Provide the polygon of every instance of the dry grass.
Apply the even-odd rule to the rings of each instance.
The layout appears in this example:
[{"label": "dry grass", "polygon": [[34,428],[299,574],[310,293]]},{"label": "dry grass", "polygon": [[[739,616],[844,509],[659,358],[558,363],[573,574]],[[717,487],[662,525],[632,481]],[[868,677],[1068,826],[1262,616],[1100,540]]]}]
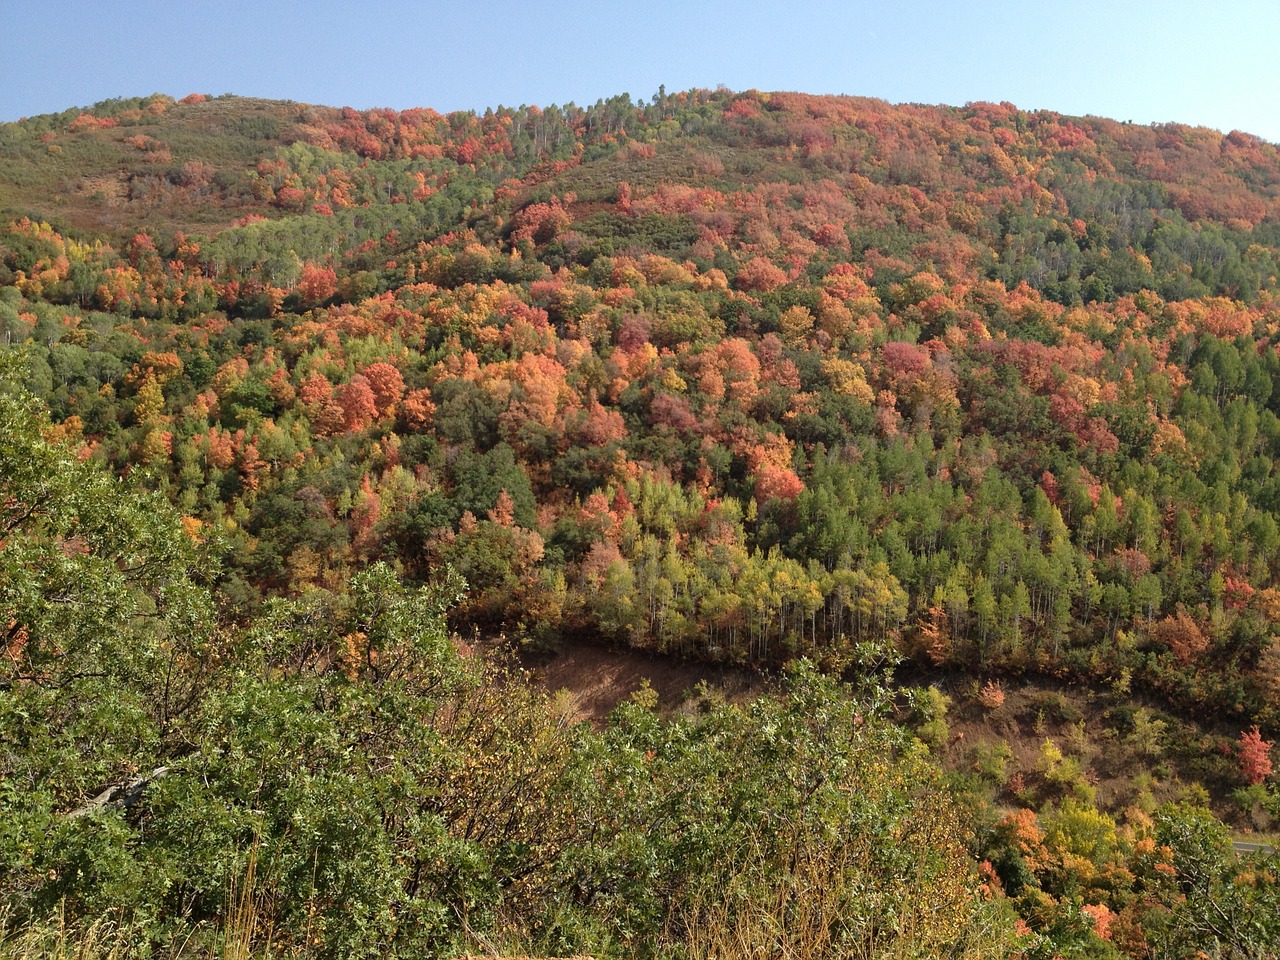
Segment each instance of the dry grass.
[{"label": "dry grass", "polygon": [[1013,945],[1006,925],[974,912],[967,872],[958,860],[940,872],[926,852],[930,844],[917,836],[920,856],[908,874],[876,882],[874,839],[853,839],[834,848],[824,844],[801,844],[787,869],[750,856],[727,889],[711,891],[693,906],[676,937],[686,943],[687,955],[694,960],[826,960],[835,956],[852,960],[903,960],[939,956],[963,960],[988,960],[1010,956]]},{"label": "dry grass", "polygon": [[60,913],[50,923],[37,927],[28,927],[12,933],[7,922],[0,922],[0,960],[101,960],[121,960],[130,955],[131,938],[126,930],[113,920],[101,919],[85,927],[72,927]]},{"label": "dry grass", "polygon": [[9,916],[0,915],[0,960],[130,960],[142,956],[155,960],[270,960],[290,955],[273,950],[270,920],[257,889],[256,856],[251,853],[244,877],[229,888],[227,916],[222,929],[209,937],[197,938],[198,928],[191,928],[186,937],[158,948],[146,937],[144,931],[131,923],[114,917],[101,917],[87,924],[72,922],[61,909],[44,923],[16,926]]}]

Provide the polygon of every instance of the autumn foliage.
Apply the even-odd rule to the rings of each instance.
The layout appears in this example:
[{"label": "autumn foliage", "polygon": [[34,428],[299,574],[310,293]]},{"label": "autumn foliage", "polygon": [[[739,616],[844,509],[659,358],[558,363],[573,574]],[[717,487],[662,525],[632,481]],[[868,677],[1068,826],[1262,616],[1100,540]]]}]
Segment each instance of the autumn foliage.
[{"label": "autumn foliage", "polygon": [[[24,348],[27,383],[53,411],[47,438],[165,495],[220,557],[226,616],[248,621],[273,598],[307,598],[385,560],[409,583],[457,570],[469,584],[450,625],[542,649],[583,638],[766,671],[804,657],[852,676],[868,649],[898,649],[921,671],[965,674],[983,722],[1014,723],[1023,680],[1120,692],[1201,717],[1235,717],[1247,733],[1188,746],[1219,783],[1268,786],[1280,675],[1280,149],[1249,136],[1170,124],[1143,126],[984,102],[953,108],[799,94],[692,90],[646,100],[456,112],[336,109],[194,96],[112,102],[4,127],[25,167],[0,150],[0,181],[20,183],[28,216],[0,227],[0,344]],[[1082,759],[1063,752],[1067,721],[1037,707],[1028,722],[1059,723],[1033,763],[965,754],[961,767],[990,771],[987,890],[1012,897],[1038,933],[1077,937],[1061,954],[1146,956],[1143,910],[1191,910],[1167,886],[1178,867],[1140,790],[1123,831],[1086,802],[1095,788]],[[373,633],[347,624],[324,656],[353,684],[370,670]],[[1163,764],[1162,722],[1140,712],[1106,721],[1115,738]],[[1011,807],[1038,790],[1055,804],[1044,816]],[[964,753],[935,716],[931,749]]]},{"label": "autumn foliage", "polygon": [[[130,163],[169,149],[174,172],[149,197],[226,217],[224,230],[146,229],[122,199],[119,233],[74,239],[30,218],[8,225],[0,241],[6,337],[41,349],[56,413],[91,454],[123,471],[144,462],[188,514],[232,536],[246,600],[336,578],[372,558],[394,558],[414,577],[448,561],[465,569],[480,600],[455,616],[548,639],[589,630],[625,643],[733,661],[780,662],[801,652],[836,663],[859,640],[894,639],[924,662],[1103,679],[1126,671],[1159,695],[1247,706],[1270,731],[1269,603],[1280,553],[1272,510],[1279,373],[1274,192],[1257,186],[1280,170],[1274,146],[1175,126],[1146,128],[985,103],[957,109],[895,107],[869,99],[693,90],[648,103],[618,97],[589,107],[499,109],[485,115],[316,108],[236,122],[256,150],[235,173],[220,158],[170,150],[164,126],[220,116],[221,98],[144,101],[28,123],[41,142],[90,137],[119,146]],[[663,140],[673,118],[702,133]]]},{"label": "autumn foliage", "polygon": [[1239,742],[1239,758],[1241,773],[1248,784],[1260,784],[1271,775],[1273,767],[1270,757],[1271,743],[1263,739],[1256,725],[1250,730],[1242,733]]}]

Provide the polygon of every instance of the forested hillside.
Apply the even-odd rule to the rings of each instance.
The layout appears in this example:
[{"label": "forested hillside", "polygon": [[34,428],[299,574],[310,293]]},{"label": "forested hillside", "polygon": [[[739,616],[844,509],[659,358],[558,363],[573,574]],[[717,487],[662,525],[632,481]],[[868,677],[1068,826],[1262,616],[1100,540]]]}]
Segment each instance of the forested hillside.
[{"label": "forested hillside", "polygon": [[[199,614],[232,646],[191,659],[211,670],[202,763],[234,762],[211,728],[264,708],[219,672],[234,662],[292,677],[289,696],[324,704],[336,738],[299,767],[340,762],[343,711],[393,701],[447,742],[466,680],[452,679],[416,707],[412,687],[445,656],[350,702],[324,689],[381,669],[361,597],[417,597],[453,570],[467,587],[434,612],[462,637],[508,638],[539,649],[605,642],[772,671],[799,658],[853,678],[872,651],[897,650],[915,675],[973,684],[967,704],[996,726],[1035,728],[1036,758],[948,739],[946,695],[934,688],[905,707],[928,751],[957,760],[950,787],[977,827],[938,839],[939,858],[962,842],[983,861],[984,910],[1018,909],[1026,956],[1268,956],[1280,932],[1250,918],[1275,907],[1277,870],[1233,861],[1205,804],[1238,827],[1270,828],[1280,811],[1268,750],[1280,724],[1280,149],[1249,134],[1022,111],[1007,103],[938,107],[784,93],[662,90],[649,100],[461,113],[363,111],[199,95],[116,101],[0,127],[0,341],[22,359],[7,374],[49,409],[41,441],[68,455],[61,469],[113,474],[167,502],[209,570]],[[528,907],[545,948],[605,950],[660,927],[681,950],[718,950],[697,940],[720,839],[648,860],[690,872],[650,889],[629,831],[676,815],[647,808],[623,825],[564,824],[563,846],[538,860],[515,813],[507,840],[538,862],[488,859],[486,924]],[[604,790],[620,772],[599,751],[668,763],[654,783],[723,771],[731,742],[779,721],[726,707],[671,731],[636,707],[592,745],[551,738],[576,789]],[[0,588],[0,623],[9,622],[1,698],[32,682],[25,646],[63,654],[83,629],[44,610],[58,592]],[[190,754],[192,738],[155,716],[153,739],[49,793],[42,816],[72,808],[111,779]],[[21,912],[62,897],[11,832],[7,881]],[[1127,795],[1097,797],[1098,750],[1131,758],[1143,777]],[[1022,683],[1089,691],[1097,712],[1079,716],[1061,695],[1004,703]],[[396,860],[410,829],[387,800],[379,856]],[[905,794],[935,789],[917,749],[901,745]],[[301,884],[306,843],[292,834],[272,852]],[[790,749],[808,751],[826,727],[788,714]],[[841,699],[805,669],[790,702]],[[169,850],[122,812],[124,848]],[[25,529],[24,495],[6,488],[5,531]],[[441,944],[468,927],[466,907],[439,920]],[[853,816],[833,794],[816,817],[829,826]],[[772,875],[784,854],[756,849],[749,869]],[[225,896],[227,875],[176,882]],[[386,791],[429,774],[391,765]],[[588,856],[595,880],[551,875]],[[646,899],[692,897],[678,918]],[[472,903],[472,891],[435,892],[432,904]],[[622,845],[582,853],[592,828]],[[822,783],[881,776],[841,766]],[[527,903],[496,894],[531,877]],[[20,539],[0,540],[0,561],[17,563]],[[80,535],[54,536],[74,566]],[[404,922],[383,917],[364,950]],[[28,767],[0,756],[4,785]],[[229,850],[252,833],[243,823],[221,840]],[[792,853],[787,875],[800,885],[805,857]],[[316,906],[297,885],[279,902]],[[969,931],[994,956],[1010,944]],[[549,723],[535,704],[519,723]],[[539,796],[571,796],[560,781]]]}]

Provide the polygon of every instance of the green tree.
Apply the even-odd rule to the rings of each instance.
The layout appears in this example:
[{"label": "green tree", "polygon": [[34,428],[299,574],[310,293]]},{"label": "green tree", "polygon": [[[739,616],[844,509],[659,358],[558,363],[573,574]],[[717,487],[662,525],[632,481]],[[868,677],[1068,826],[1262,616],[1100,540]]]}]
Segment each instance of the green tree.
[{"label": "green tree", "polygon": [[0,887],[11,905],[23,905],[43,884],[41,853],[61,844],[97,844],[104,839],[69,815],[99,796],[132,783],[140,788],[152,772],[190,753],[190,732],[217,645],[211,598],[195,572],[201,560],[196,544],[182,530],[175,512],[157,496],[140,494],[43,435],[48,423],[36,400],[13,385],[22,372],[14,354],[0,354],[0,636],[0,739],[8,748],[0,752]]},{"label": "green tree", "polygon": [[1198,953],[1247,960],[1266,960],[1280,953],[1280,881],[1262,865],[1239,861],[1232,850],[1228,830],[1205,809],[1186,805],[1167,805],[1155,813],[1156,842],[1172,848],[1176,878],[1157,889],[1167,912],[1149,911],[1146,923],[1153,948],[1170,957],[1195,957]]}]

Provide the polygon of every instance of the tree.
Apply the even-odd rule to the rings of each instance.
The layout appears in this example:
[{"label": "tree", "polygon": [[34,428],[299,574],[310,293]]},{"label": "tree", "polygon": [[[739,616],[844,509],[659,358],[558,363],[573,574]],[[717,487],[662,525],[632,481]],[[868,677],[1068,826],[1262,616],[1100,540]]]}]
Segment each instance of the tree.
[{"label": "tree", "polygon": [[0,845],[7,853],[0,865],[0,889],[12,909],[43,890],[56,900],[60,886],[40,881],[41,858],[57,847],[66,854],[102,839],[66,817],[93,797],[142,778],[189,752],[196,713],[208,679],[205,669],[216,648],[211,598],[194,573],[200,558],[199,546],[184,532],[176,513],[157,496],[140,494],[41,434],[48,421],[33,398],[10,386],[20,371],[12,353],[0,357],[0,515],[0,741],[18,747],[0,752]]},{"label": "tree", "polygon": [[773,500],[792,501],[804,490],[804,485],[794,471],[789,468],[767,463],[763,463],[757,473],[754,488],[756,502],[761,506]]},{"label": "tree", "polygon": [[385,361],[379,361],[364,368],[363,375],[373,393],[378,419],[386,419],[394,416],[405,390],[404,380],[399,370],[393,365]]},{"label": "tree", "polygon": [[1207,955],[1259,960],[1276,956],[1280,945],[1280,883],[1264,869],[1253,870],[1247,861],[1241,865],[1232,851],[1228,830],[1207,810],[1186,805],[1164,806],[1154,814],[1156,844],[1173,849],[1174,883],[1163,880],[1152,886],[1166,910],[1148,912],[1144,921],[1151,946],[1172,956],[1187,956],[1189,950],[1199,950]]},{"label": "tree", "polygon": [[1152,627],[1151,632],[1154,639],[1167,646],[1181,664],[1189,664],[1200,656],[1208,647],[1209,641],[1199,626],[1183,609],[1179,609],[1175,615],[1166,617]]},{"label": "tree", "polygon": [[762,257],[755,257],[740,269],[735,279],[736,286],[741,290],[753,292],[765,292],[773,290],[787,282],[786,273]]},{"label": "tree", "polygon": [[408,391],[400,405],[400,412],[406,426],[413,431],[422,431],[428,429],[432,423],[435,411],[435,405],[431,398],[431,390],[424,388]]},{"label": "tree", "polygon": [[337,277],[332,267],[320,267],[311,263],[302,265],[301,274],[296,286],[296,290],[303,307],[317,306],[333,298],[337,290]]},{"label": "tree", "polygon": [[972,863],[962,853],[959,813],[927,770],[921,751],[910,748],[900,731],[883,724],[870,704],[880,693],[842,689],[804,662],[794,665],[782,696],[762,698],[746,706],[712,705],[704,715],[666,724],[654,716],[652,691],[619,707],[605,736],[614,760],[603,769],[602,793],[610,799],[597,838],[574,851],[579,883],[602,912],[636,930],[661,922],[676,944],[687,943],[695,955],[719,955],[727,943],[750,956],[869,956],[911,954],[964,958],[1007,955],[1009,924],[975,900]]},{"label": "tree", "polygon": [[1259,784],[1272,774],[1272,761],[1269,754],[1273,744],[1263,739],[1256,724],[1251,730],[1241,734],[1238,751],[1241,773],[1248,784]]},{"label": "tree", "polygon": [[364,429],[378,417],[378,408],[375,395],[368,380],[359,374],[336,389],[336,399],[342,410],[344,427],[348,431],[356,431]]}]

